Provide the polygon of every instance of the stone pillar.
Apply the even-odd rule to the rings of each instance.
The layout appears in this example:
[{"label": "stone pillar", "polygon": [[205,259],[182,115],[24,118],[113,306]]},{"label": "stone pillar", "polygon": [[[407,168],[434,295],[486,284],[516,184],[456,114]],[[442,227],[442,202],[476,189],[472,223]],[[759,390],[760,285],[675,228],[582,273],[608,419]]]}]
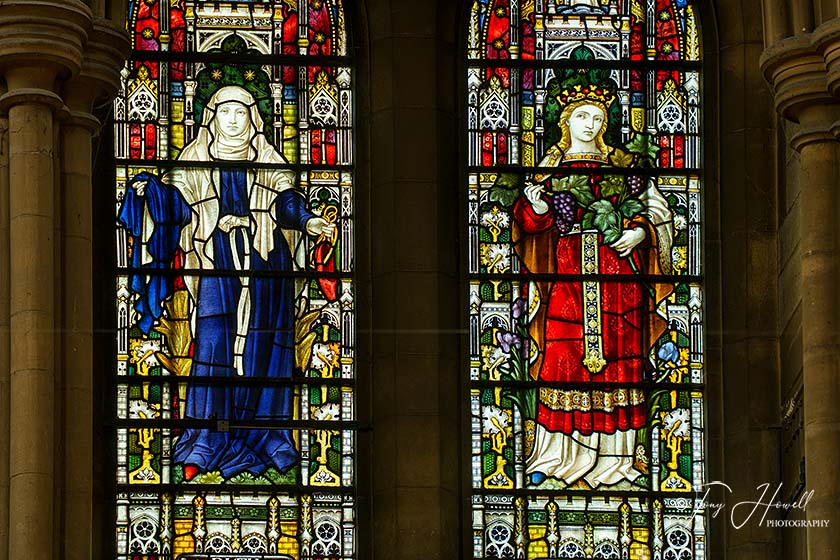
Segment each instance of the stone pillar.
[{"label": "stone pillar", "polygon": [[[807,225],[801,231],[803,371],[805,431],[806,487],[815,493],[806,510],[808,520],[831,520],[832,524],[840,522],[840,477],[837,473],[837,466],[840,462],[840,407],[836,401],[840,390],[840,292],[837,287],[840,270],[840,229],[837,224],[840,213],[840,194],[837,183],[840,146],[828,129],[840,116],[840,105],[808,107],[799,116],[802,131],[791,139],[791,146],[799,152],[802,169],[802,223]],[[840,530],[809,527],[807,535],[808,558],[833,558],[840,554]]]},{"label": "stone pillar", "polygon": [[[801,216],[800,245],[802,284],[802,343],[806,489],[814,492],[805,512],[808,520],[829,520],[832,526],[840,520],[840,479],[837,475],[837,466],[840,462],[840,413],[836,396],[840,390],[840,292],[837,288],[837,279],[840,272],[840,192],[837,187],[840,146],[832,133],[832,124],[840,120],[840,101],[829,93],[824,54],[826,50],[815,47],[815,33],[786,39],[770,46],[762,56],[762,67],[775,92],[776,107],[783,116],[799,124],[799,129],[789,140],[791,148],[800,154],[801,178]],[[810,526],[807,530],[808,558],[834,558],[840,554],[840,530]]]},{"label": "stone pillar", "polygon": [[[718,57],[707,56],[707,79],[713,79],[714,65],[719,63],[720,103],[711,98],[706,99],[707,131],[720,130],[716,143],[712,137],[704,139],[718,149],[708,149],[703,156],[709,172],[705,183],[706,225],[707,330],[708,374],[707,384],[709,423],[708,480],[722,480],[732,487],[732,494],[712,489],[712,500],[731,504],[755,498],[757,485],[766,481],[775,483],[780,479],[779,466],[779,402],[777,275],[777,213],[773,168],[766,163],[767,153],[774,153],[774,101],[755,62],[763,48],[758,30],[725,25],[740,13],[757,13],[762,7],[758,0],[726,3],[726,12],[719,20]],[[735,530],[725,512],[710,520],[708,557],[731,560],[776,559],[782,536],[779,529],[758,525],[757,520]],[[715,157],[719,157],[719,184],[715,184]],[[713,318],[719,312],[722,330],[717,331]],[[718,91],[709,83],[705,91]],[[722,402],[722,416],[715,408]],[[723,450],[721,460],[714,447]],[[719,220],[713,219],[717,208]]]},{"label": "stone pillar", "polygon": [[92,316],[91,185],[91,136],[98,128],[100,123],[88,113],[74,110],[61,126],[61,203],[62,208],[61,259],[63,264],[61,277],[62,339],[61,369],[64,374],[62,388],[63,408],[63,471],[58,478],[63,478],[63,546],[65,559],[90,558],[91,544],[90,523],[92,516],[92,375]]},{"label": "stone pillar", "polygon": [[790,34],[790,27],[791,23],[789,4],[788,0],[763,0],[762,4],[763,22],[765,46],[772,44],[782,39]]},{"label": "stone pillar", "polygon": [[68,560],[88,560],[92,554],[93,454],[92,396],[93,390],[93,301],[92,282],[93,260],[92,239],[93,226],[92,203],[93,198],[91,141],[101,125],[91,113],[94,102],[112,99],[119,83],[119,73],[128,54],[129,45],[124,31],[105,20],[96,20],[85,48],[85,57],[80,74],[65,85],[62,94],[71,113],[61,124],[61,199],[61,290],[62,346],[63,452],[62,484],[63,520],[63,559]]},{"label": "stone pillar", "polygon": [[10,385],[9,294],[9,271],[10,267],[9,254],[9,193],[8,170],[8,120],[5,115],[0,115],[0,560],[8,560],[9,507],[7,507],[9,496],[9,410],[10,403],[9,394]]},{"label": "stone pillar", "polygon": [[52,555],[53,522],[55,378],[54,350],[55,324],[54,291],[55,265],[54,260],[54,178],[53,111],[63,105],[56,94],[44,89],[26,88],[8,92],[0,100],[7,107],[10,132],[9,174],[10,182],[10,373],[10,509],[16,515],[11,519],[9,553],[11,558],[31,556],[47,558]]},{"label": "stone pillar", "polygon": [[91,15],[89,8],[80,1],[19,0],[0,5],[0,69],[9,89],[0,99],[0,110],[7,112],[9,127],[9,186],[10,378],[9,511],[15,514],[11,516],[8,549],[10,558],[56,558],[55,446],[56,330],[55,279],[56,275],[55,130],[55,113],[63,110],[63,102],[54,90],[56,82],[78,72]]},{"label": "stone pillar", "polygon": [[377,559],[446,560],[458,557],[461,505],[459,459],[461,435],[459,384],[461,377],[458,330],[463,291],[457,272],[459,176],[455,174],[458,134],[455,124],[457,48],[438,39],[449,25],[458,21],[457,3],[422,0],[413,4],[376,1],[368,4],[370,48],[370,115],[365,121],[370,122],[371,185],[370,190],[372,300],[371,310],[372,348],[372,442],[373,554],[366,555]]}]

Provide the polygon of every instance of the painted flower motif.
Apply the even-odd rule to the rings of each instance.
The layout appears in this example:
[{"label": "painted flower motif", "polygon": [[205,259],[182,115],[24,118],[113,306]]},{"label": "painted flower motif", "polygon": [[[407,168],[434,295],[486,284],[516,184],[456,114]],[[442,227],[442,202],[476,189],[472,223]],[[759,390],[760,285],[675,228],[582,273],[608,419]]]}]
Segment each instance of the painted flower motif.
[{"label": "painted flower motif", "polygon": [[329,366],[336,367],[338,355],[334,344],[322,343],[316,343],[313,345],[312,358],[312,367],[317,370],[323,370]]},{"label": "painted flower motif", "polygon": [[507,359],[507,357],[502,350],[502,349],[496,346],[482,346],[482,366],[488,371],[496,367]]},{"label": "painted flower motif", "polygon": [[504,272],[510,269],[510,259],[506,245],[501,244],[488,244],[481,247],[481,261],[487,268],[487,272]]},{"label": "painted flower motif", "polygon": [[317,473],[314,479],[315,482],[324,484],[325,483],[329,483],[334,481],[335,477],[327,472],[322,470]]},{"label": "painted flower motif", "polygon": [[149,468],[147,467],[142,470],[138,472],[131,475],[131,479],[143,482],[144,481],[155,481],[156,474]]},{"label": "painted flower motif", "polygon": [[159,417],[159,412],[143,400],[134,400],[130,402],[129,411],[129,418],[136,419],[150,419]]},{"label": "painted flower motif", "polygon": [[674,216],[674,228],[677,230],[685,230],[687,226],[687,220],[685,216],[681,215]]},{"label": "painted flower motif", "polygon": [[225,480],[219,471],[212,471],[207,473],[202,474],[189,481],[194,483],[201,484],[222,484]]},{"label": "painted flower motif", "polygon": [[508,478],[501,473],[497,473],[487,482],[488,486],[505,486],[508,482]]},{"label": "painted flower motif", "polygon": [[527,310],[527,300],[524,298],[517,298],[512,305],[511,310],[512,318],[515,320],[519,319]]},{"label": "painted flower motif", "polygon": [[161,350],[160,341],[158,340],[145,340],[140,342],[132,343],[132,347],[134,362],[144,370],[147,370],[152,367],[159,365],[159,362],[155,354]]},{"label": "painted flower motif", "polygon": [[635,452],[635,456],[636,462],[646,464],[648,463],[648,459],[646,453],[645,447],[642,445],[637,445]]},{"label": "painted flower motif", "polygon": [[668,341],[661,346],[657,352],[657,357],[661,360],[667,362],[671,362],[676,363],[679,357],[678,348],[676,344],[672,341]]},{"label": "painted flower motif", "polygon": [[663,420],[663,430],[671,436],[669,437],[688,437],[690,428],[689,412],[685,409],[677,409],[668,413]]},{"label": "painted flower motif", "polygon": [[311,417],[316,420],[323,421],[338,420],[340,416],[340,408],[338,404],[334,403],[326,403],[314,409]]},{"label": "painted flower motif", "polygon": [[496,340],[504,353],[509,354],[514,347],[517,351],[522,348],[522,339],[517,335],[507,331],[498,331],[496,334]]},{"label": "painted flower motif", "polygon": [[666,484],[666,488],[675,490],[679,489],[683,489],[686,487],[685,482],[676,477],[672,477],[667,480]]},{"label": "painted flower motif", "polygon": [[500,211],[498,207],[494,207],[491,211],[482,213],[480,220],[481,225],[488,227],[495,227],[504,228],[510,225],[510,219],[507,213]]},{"label": "painted flower motif", "polygon": [[675,273],[679,273],[683,271],[687,268],[687,247],[672,247],[672,256],[673,268]]},{"label": "painted flower motif", "polygon": [[510,423],[510,416],[508,412],[495,405],[484,407],[482,414],[483,422],[483,431],[487,434],[494,435],[509,427]]}]

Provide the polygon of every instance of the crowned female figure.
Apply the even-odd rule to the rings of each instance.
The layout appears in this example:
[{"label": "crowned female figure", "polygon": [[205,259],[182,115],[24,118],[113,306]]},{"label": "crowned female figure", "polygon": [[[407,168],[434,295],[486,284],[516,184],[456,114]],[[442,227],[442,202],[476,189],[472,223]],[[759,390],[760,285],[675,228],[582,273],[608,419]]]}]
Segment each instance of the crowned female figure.
[{"label": "crowned female figure", "polygon": [[[167,268],[175,258],[184,272],[183,281],[191,300],[190,318],[193,341],[191,377],[186,395],[186,419],[227,419],[233,424],[264,420],[279,421],[292,419],[293,395],[291,387],[253,384],[229,385],[201,384],[201,378],[227,378],[276,379],[292,377],[294,362],[294,279],[277,274],[299,268],[292,255],[296,230],[316,235],[332,236],[334,225],[307,210],[306,201],[295,185],[295,175],[263,134],[263,122],[253,96],[240,86],[226,86],[217,90],[204,107],[201,125],[195,138],[181,151],[179,162],[214,162],[209,166],[178,166],[162,178],[143,172],[132,180],[119,219],[135,239],[134,265],[144,268]],[[299,458],[288,429],[236,429],[224,432],[198,428],[184,428],[174,446],[173,460],[183,466],[187,481],[200,472],[219,470],[225,478],[245,471],[260,475],[269,466],[285,473]],[[161,303],[174,289],[167,278],[134,276],[130,285],[139,298],[135,307],[141,316],[138,326],[146,333],[161,315]]]},{"label": "crowned female figure", "polygon": [[[548,476],[586,488],[634,480],[640,473],[635,464],[636,431],[646,424],[645,392],[639,385],[644,380],[644,362],[662,326],[652,310],[667,294],[640,282],[633,274],[669,272],[672,239],[671,210],[654,183],[639,176],[616,175],[608,177],[595,170],[616,164],[623,152],[606,144],[610,108],[615,100],[613,84],[578,84],[557,90],[556,99],[561,109],[559,120],[560,140],[548,149],[539,166],[559,168],[557,172],[532,174],[514,206],[515,236],[519,256],[529,273],[583,275],[577,279],[529,283],[532,314],[530,333],[541,353],[530,371],[541,381],[558,383],[539,388],[535,436],[527,467],[531,484],[541,484]],[[612,232],[604,228],[604,217],[613,216]]]}]

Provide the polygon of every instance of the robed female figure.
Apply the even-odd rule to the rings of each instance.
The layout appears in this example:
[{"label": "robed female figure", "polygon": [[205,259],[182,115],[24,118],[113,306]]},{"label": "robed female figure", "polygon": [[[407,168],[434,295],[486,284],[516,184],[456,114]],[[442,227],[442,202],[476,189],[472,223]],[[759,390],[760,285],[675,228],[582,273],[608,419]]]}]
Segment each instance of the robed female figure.
[{"label": "robed female figure", "polygon": [[[334,226],[309,211],[283,156],[276,151],[263,134],[263,122],[252,94],[237,85],[218,89],[203,109],[202,121],[195,138],[184,148],[177,160],[187,162],[214,162],[211,166],[178,166],[162,178],[143,172],[132,180],[119,219],[135,238],[134,265],[143,268],[166,268],[178,260],[191,301],[190,320],[193,340],[192,363],[186,396],[185,419],[228,419],[233,428],[227,432],[196,428],[184,428],[174,445],[173,461],[183,465],[187,481],[200,472],[219,470],[225,479],[243,471],[259,475],[271,466],[284,473],[299,459],[289,429],[238,429],[236,425],[256,421],[283,421],[293,419],[293,392],[291,387],[254,384],[202,384],[204,378],[289,379],[294,368],[294,279],[281,274],[303,266],[293,258],[295,230],[314,235],[332,235]],[[161,315],[161,304],[173,291],[168,278],[134,276],[130,285],[139,297],[135,307],[141,315],[138,325],[146,333]],[[253,168],[240,162],[253,162]]]},{"label": "robed female figure", "polygon": [[[610,166],[615,149],[605,143],[609,109],[615,98],[610,86],[577,86],[559,93],[561,139],[549,148],[539,166],[556,167],[558,171],[532,174],[514,208],[516,249],[528,273],[590,275],[586,278],[530,282],[529,300],[533,317],[529,331],[540,352],[531,370],[540,381],[557,383],[539,388],[534,444],[526,465],[530,483],[538,485],[550,477],[591,488],[634,479],[641,474],[636,464],[636,433],[647,421],[645,394],[640,385],[644,380],[645,362],[662,325],[652,309],[668,294],[632,278],[638,273],[655,274],[669,271],[672,239],[671,210],[654,183],[643,179],[628,187],[640,211],[630,219],[624,219],[617,239],[607,242],[605,234],[583,219],[586,209],[567,192],[552,194],[552,180],[575,175],[582,176],[589,199],[609,198],[602,194],[604,175],[595,171]],[[612,274],[623,278],[611,281]]]}]

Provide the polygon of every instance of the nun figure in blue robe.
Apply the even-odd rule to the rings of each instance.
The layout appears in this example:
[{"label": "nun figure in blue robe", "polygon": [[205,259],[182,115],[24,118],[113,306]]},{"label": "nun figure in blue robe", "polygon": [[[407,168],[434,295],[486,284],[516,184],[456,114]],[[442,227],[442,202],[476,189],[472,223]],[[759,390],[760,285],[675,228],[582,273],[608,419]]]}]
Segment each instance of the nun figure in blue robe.
[{"label": "nun figure in blue robe", "polygon": [[[294,368],[294,279],[270,275],[300,268],[292,256],[299,230],[313,236],[333,234],[334,225],[307,210],[304,197],[295,186],[295,174],[282,166],[288,163],[263,136],[263,121],[251,93],[235,85],[219,88],[205,106],[199,131],[178,157],[179,161],[216,162],[213,167],[177,167],[161,179],[145,172],[134,178],[119,219],[132,235],[144,236],[134,265],[149,268],[168,266],[177,247],[184,254],[184,268],[200,271],[193,275],[185,271],[184,278],[191,300],[191,319],[193,342],[192,380],[208,377],[265,379],[290,378]],[[234,427],[228,432],[194,428],[184,429],[174,445],[173,462],[182,464],[187,481],[198,473],[219,470],[226,479],[244,471],[259,475],[271,466],[283,473],[298,461],[298,454],[288,429],[236,429],[234,425],[255,420],[292,420],[293,396],[292,388],[245,383],[238,385],[189,384],[184,415],[188,419],[228,419]],[[139,295],[140,327],[147,332],[161,313],[161,302],[172,290],[133,281],[131,286]],[[247,161],[267,165],[243,166],[224,163]]]}]

